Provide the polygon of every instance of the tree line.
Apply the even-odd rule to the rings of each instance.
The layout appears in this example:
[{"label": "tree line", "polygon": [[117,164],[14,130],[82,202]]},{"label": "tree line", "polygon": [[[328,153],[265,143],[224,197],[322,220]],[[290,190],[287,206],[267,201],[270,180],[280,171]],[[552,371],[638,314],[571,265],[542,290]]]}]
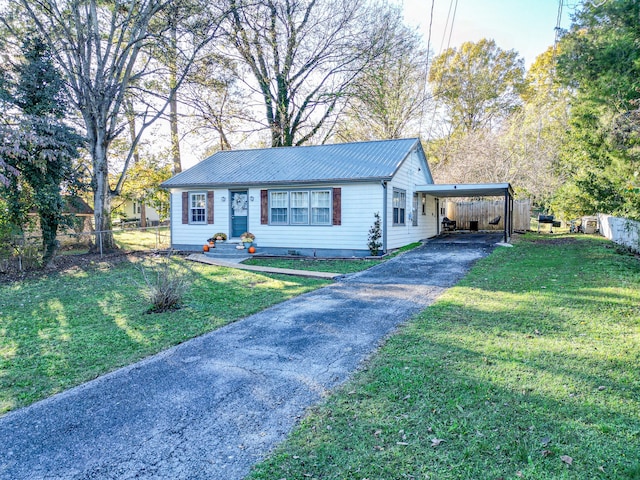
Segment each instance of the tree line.
[{"label": "tree line", "polygon": [[[56,252],[55,234],[62,219],[60,193],[88,189],[92,192],[96,230],[110,231],[112,208],[120,197],[144,200],[153,193],[160,169],[165,176],[182,170],[181,143],[185,137],[198,138],[209,150],[379,139],[421,136],[436,178],[439,182],[512,182],[519,194],[532,197],[537,204],[569,218],[598,211],[640,218],[638,166],[638,104],[639,7],[634,0],[616,0],[579,6],[570,29],[526,70],[518,52],[501,49],[492,39],[469,42],[434,55],[417,32],[404,23],[400,9],[379,0],[17,0],[2,7],[0,43],[4,53],[0,69],[0,226],[22,229],[30,209],[38,211],[47,261]],[[167,149],[158,151],[154,127],[159,121],[169,123]],[[107,233],[104,247],[113,247],[113,240]]]}]

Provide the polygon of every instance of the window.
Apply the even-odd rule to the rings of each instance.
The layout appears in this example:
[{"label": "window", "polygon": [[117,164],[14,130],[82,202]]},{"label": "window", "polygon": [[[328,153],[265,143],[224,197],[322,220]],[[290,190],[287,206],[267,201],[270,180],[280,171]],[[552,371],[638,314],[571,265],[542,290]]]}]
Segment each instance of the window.
[{"label": "window", "polygon": [[311,223],[319,225],[327,225],[331,223],[331,192],[327,191],[313,191],[311,194]]},{"label": "window", "polygon": [[288,192],[271,192],[270,197],[270,223],[275,224],[288,224]]},{"label": "window", "polygon": [[414,226],[418,226],[418,194],[414,192],[413,196],[412,207],[412,225]]},{"label": "window", "polygon": [[422,215],[426,215],[426,195],[422,194],[422,199],[421,197],[422,203]]},{"label": "window", "polygon": [[331,206],[332,198],[330,190],[297,190],[293,191],[269,191],[269,223],[275,225],[331,225]]},{"label": "window", "polygon": [[206,194],[203,192],[197,192],[195,193],[190,193],[189,210],[189,223],[206,223]]},{"label": "window", "polygon": [[291,224],[305,225],[309,223],[309,192],[305,191],[295,191],[290,193],[291,211]]},{"label": "window", "polygon": [[406,191],[397,189],[393,189],[393,225],[405,225],[406,200]]}]

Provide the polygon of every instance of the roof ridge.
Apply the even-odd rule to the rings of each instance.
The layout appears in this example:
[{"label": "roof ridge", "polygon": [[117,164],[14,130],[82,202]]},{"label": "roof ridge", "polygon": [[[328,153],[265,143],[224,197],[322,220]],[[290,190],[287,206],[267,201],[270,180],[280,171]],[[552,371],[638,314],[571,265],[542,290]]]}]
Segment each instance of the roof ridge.
[{"label": "roof ridge", "polygon": [[331,146],[335,146],[360,145],[374,143],[387,143],[405,141],[411,140],[415,141],[419,141],[420,137],[405,137],[407,138],[387,139],[380,139],[360,141],[356,141],[337,143],[328,143],[312,145],[302,145],[282,146],[272,147],[250,148],[245,148],[222,150],[213,153],[205,158],[209,158],[219,153],[252,151],[251,152],[261,151],[278,150],[291,149],[314,148]]}]

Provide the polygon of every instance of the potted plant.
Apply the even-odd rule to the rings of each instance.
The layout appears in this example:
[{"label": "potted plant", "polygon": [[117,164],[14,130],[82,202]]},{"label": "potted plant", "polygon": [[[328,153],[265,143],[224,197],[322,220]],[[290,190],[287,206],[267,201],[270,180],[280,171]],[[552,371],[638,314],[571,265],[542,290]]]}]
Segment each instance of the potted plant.
[{"label": "potted plant", "polygon": [[240,237],[241,242],[244,244],[245,248],[247,248],[251,246],[255,239],[255,235],[250,232],[244,232]]},{"label": "potted plant", "polygon": [[222,232],[218,232],[213,235],[213,238],[216,240],[214,241],[223,242],[227,240],[227,236],[226,234]]}]

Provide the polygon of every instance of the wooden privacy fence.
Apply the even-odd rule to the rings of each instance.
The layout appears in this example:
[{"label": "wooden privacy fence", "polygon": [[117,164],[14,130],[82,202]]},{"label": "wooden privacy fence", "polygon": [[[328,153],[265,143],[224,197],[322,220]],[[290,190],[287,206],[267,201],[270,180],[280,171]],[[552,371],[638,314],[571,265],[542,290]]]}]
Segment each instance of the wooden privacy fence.
[{"label": "wooden privacy fence", "polygon": [[[504,210],[505,207],[504,200],[458,201],[446,200],[446,216],[452,220],[456,220],[456,229],[469,230],[471,227],[471,222],[478,222],[477,225],[478,230],[504,230],[504,223],[505,219]],[[530,229],[530,215],[531,203],[529,198],[522,200],[515,200],[513,208],[513,229],[517,231]],[[497,224],[493,225],[489,223],[500,215],[500,220]]]}]

